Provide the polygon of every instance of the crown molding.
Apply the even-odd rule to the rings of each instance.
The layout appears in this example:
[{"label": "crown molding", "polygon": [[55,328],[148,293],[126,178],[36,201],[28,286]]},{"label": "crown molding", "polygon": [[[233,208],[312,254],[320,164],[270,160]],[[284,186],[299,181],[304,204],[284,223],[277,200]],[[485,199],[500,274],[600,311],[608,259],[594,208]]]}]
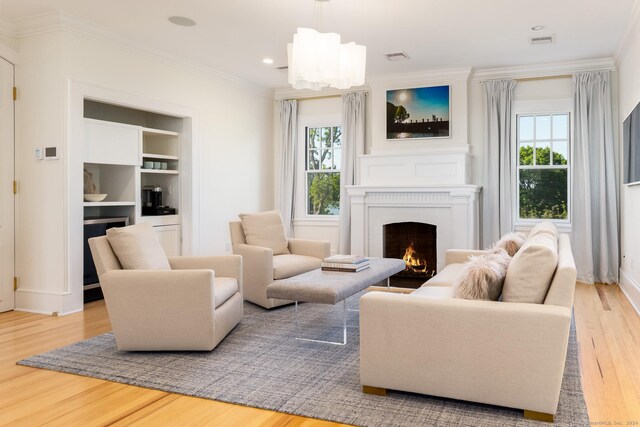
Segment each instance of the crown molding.
[{"label": "crown molding", "polygon": [[619,42],[615,50],[613,55],[616,65],[619,67],[626,57],[630,49],[637,37],[640,30],[640,0],[636,0],[632,9],[625,32]]},{"label": "crown molding", "polygon": [[601,58],[601,59],[570,61],[552,63],[496,68],[478,69],[473,71],[471,81],[478,82],[495,79],[516,79],[561,76],[582,72],[593,71],[616,71],[616,66],[613,58]]},{"label": "crown molding", "polygon": [[13,21],[15,27],[14,36],[19,39],[57,32],[64,32],[77,35],[108,45],[133,52],[151,59],[163,62],[175,67],[183,68],[209,78],[220,79],[236,84],[239,88],[253,93],[268,99],[273,99],[273,90],[236,76],[228,74],[177,55],[170,54],[144,44],[138,43],[95,25],[87,21],[57,11],[33,15],[28,17]]}]

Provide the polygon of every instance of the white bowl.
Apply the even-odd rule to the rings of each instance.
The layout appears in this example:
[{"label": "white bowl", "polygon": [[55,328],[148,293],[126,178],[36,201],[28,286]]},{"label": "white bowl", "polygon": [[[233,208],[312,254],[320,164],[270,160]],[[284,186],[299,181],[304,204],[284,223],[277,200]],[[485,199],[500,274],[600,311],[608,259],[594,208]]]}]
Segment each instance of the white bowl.
[{"label": "white bowl", "polygon": [[84,200],[88,202],[99,202],[104,200],[107,196],[107,194],[84,194]]}]

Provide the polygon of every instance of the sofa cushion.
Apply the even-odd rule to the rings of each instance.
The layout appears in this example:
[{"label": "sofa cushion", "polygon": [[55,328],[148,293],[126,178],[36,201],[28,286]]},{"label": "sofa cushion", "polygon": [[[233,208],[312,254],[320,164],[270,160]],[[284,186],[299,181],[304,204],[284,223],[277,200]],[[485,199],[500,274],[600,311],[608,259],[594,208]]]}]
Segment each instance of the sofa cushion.
[{"label": "sofa cushion", "polygon": [[274,280],[284,279],[313,270],[320,268],[322,261],[318,258],[308,256],[291,254],[284,255],[273,256],[273,276]]},{"label": "sofa cushion", "polygon": [[496,252],[480,256],[474,256],[466,263],[453,284],[454,292],[454,297],[462,299],[485,300],[490,300],[497,301],[501,295],[506,272],[511,258],[504,249],[498,249]]},{"label": "sofa cushion", "polygon": [[214,282],[214,304],[216,308],[220,306],[240,290],[238,288],[238,283],[236,278],[228,277],[215,277]]},{"label": "sofa cushion", "polygon": [[508,233],[503,236],[492,246],[491,250],[494,251],[505,250],[511,258],[516,253],[526,241],[525,237],[518,233]]},{"label": "sofa cushion", "polygon": [[289,254],[288,246],[285,231],[279,210],[269,211],[251,214],[241,214],[239,215],[247,244],[257,246],[271,248],[273,251],[273,255]]},{"label": "sofa cushion", "polygon": [[453,263],[448,265],[435,276],[428,280],[423,286],[438,286],[451,287],[455,279],[464,266],[464,263]]},{"label": "sofa cushion", "polygon": [[523,246],[511,260],[505,279],[503,290],[503,302],[543,303],[558,262],[558,246],[557,241],[550,232],[541,232],[527,239]]},{"label": "sofa cushion", "polygon": [[529,239],[541,233],[546,233],[552,235],[557,241],[558,237],[558,232],[557,228],[554,223],[548,221],[544,221],[535,225],[530,231],[527,237]]},{"label": "sofa cushion", "polygon": [[148,270],[171,270],[166,254],[160,244],[152,226],[148,223],[142,223],[124,227],[116,227],[108,229],[106,233],[109,242],[123,269]]},{"label": "sofa cushion", "polygon": [[423,286],[412,292],[410,295],[415,296],[437,298],[453,298],[454,291],[452,287],[442,286]]}]

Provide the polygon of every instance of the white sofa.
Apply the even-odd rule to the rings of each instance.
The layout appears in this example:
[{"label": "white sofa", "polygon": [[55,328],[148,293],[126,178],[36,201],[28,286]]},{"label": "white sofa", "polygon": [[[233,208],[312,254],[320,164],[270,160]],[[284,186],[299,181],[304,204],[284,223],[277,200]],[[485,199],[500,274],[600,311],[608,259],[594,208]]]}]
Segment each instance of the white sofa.
[{"label": "white sofa", "polygon": [[567,348],[575,287],[576,271],[568,237],[562,234],[558,240],[558,262],[543,304],[459,299],[453,298],[452,281],[470,255],[477,255],[484,251],[448,251],[446,258],[447,267],[421,288],[409,294],[370,292],[360,299],[360,374],[364,392],[385,394],[387,389],[405,391],[522,409],[529,418],[552,420],[557,408]]}]

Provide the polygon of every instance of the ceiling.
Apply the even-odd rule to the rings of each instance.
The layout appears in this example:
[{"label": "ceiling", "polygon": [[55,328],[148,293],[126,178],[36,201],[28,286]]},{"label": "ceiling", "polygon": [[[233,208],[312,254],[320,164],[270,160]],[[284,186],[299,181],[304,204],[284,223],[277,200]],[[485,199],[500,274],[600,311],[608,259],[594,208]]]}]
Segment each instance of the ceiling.
[{"label": "ceiling", "polygon": [[[0,17],[11,21],[43,12],[60,11],[154,50],[159,50],[247,80],[269,88],[287,87],[286,72],[274,68],[286,64],[286,47],[297,27],[312,27],[326,32],[335,31],[342,35],[343,43],[352,41],[367,46],[367,78],[442,68],[468,67],[487,68],[611,57],[627,28],[635,0],[535,0],[334,0],[324,3],[321,24],[315,11],[319,3],[313,0],[183,0],[177,1],[137,0],[2,0]],[[195,27],[180,27],[168,22],[167,18],[176,15],[188,17],[198,22]],[[530,45],[529,36],[556,34],[555,44]],[[404,51],[411,58],[407,61],[389,62],[383,54]],[[275,63],[269,66],[262,63],[264,57],[274,58]],[[542,31],[532,31],[531,26],[545,25]]]}]

